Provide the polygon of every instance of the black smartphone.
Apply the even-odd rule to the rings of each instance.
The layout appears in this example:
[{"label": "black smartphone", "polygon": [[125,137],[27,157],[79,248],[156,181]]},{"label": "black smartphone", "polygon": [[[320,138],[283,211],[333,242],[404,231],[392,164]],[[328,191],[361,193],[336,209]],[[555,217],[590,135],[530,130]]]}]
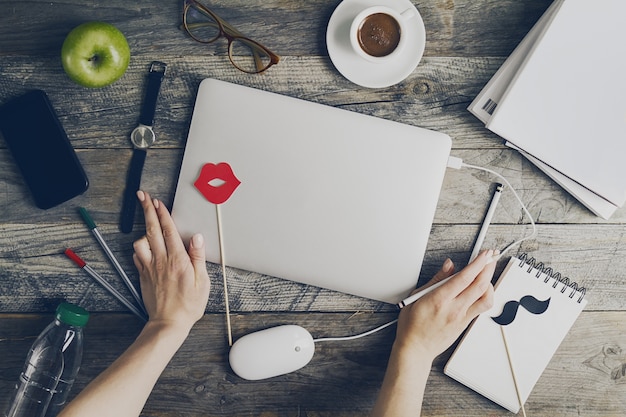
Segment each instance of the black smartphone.
[{"label": "black smartphone", "polygon": [[0,106],[0,131],[13,155],[37,206],[43,209],[51,208],[85,192],[89,184],[86,174],[45,92],[41,90],[32,90]]}]

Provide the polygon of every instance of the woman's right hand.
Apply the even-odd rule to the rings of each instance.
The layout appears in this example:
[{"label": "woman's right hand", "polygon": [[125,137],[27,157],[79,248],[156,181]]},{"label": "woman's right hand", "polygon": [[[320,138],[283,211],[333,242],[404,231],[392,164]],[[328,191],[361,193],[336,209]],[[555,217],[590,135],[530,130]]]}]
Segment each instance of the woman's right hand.
[{"label": "woman's right hand", "polygon": [[[418,300],[414,303],[404,307],[400,313],[395,347],[403,351],[407,351],[431,361],[450,346],[477,315],[491,308],[493,301],[493,287],[491,283],[496,264],[491,258],[500,253],[490,250],[483,252],[472,262],[459,272],[447,282]],[[441,269],[427,285],[431,285],[454,274],[454,266],[451,260],[447,259]]]}]

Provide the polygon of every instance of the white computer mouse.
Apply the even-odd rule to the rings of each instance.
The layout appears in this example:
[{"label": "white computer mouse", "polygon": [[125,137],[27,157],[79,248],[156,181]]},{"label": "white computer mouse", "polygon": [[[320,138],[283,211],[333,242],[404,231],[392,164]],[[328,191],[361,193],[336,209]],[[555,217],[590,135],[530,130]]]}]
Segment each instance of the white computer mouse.
[{"label": "white computer mouse", "polygon": [[315,347],[313,338],[307,330],[297,325],[281,325],[245,335],[236,341],[230,349],[229,360],[232,370],[240,377],[247,380],[261,380],[296,371],[309,363],[313,356]]}]

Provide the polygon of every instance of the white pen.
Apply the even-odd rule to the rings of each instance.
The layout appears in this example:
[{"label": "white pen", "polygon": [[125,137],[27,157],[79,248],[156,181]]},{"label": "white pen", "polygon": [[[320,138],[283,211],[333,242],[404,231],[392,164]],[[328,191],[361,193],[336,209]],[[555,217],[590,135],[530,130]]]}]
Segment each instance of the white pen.
[{"label": "white pen", "polygon": [[454,274],[442,280],[431,286],[419,291],[419,292],[413,294],[401,301],[401,302],[396,305],[401,309],[408,305],[413,303],[424,296],[445,283],[457,274]]},{"label": "white pen", "polygon": [[482,246],[488,229],[499,201],[501,195],[504,188],[503,184],[497,183],[496,188],[487,212],[484,219],[468,262],[472,262],[476,257],[480,251]]}]

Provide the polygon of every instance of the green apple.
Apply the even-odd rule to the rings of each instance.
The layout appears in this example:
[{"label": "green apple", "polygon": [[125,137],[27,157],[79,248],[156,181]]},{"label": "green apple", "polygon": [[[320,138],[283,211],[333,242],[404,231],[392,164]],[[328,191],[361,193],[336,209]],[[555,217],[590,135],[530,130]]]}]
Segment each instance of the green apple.
[{"label": "green apple", "polygon": [[61,50],[61,55],[63,67],[68,76],[77,84],[87,87],[95,88],[107,86],[122,77],[128,66],[130,59],[130,49],[124,34],[114,26],[108,23],[96,21],[84,23],[76,27],[67,35]]}]

